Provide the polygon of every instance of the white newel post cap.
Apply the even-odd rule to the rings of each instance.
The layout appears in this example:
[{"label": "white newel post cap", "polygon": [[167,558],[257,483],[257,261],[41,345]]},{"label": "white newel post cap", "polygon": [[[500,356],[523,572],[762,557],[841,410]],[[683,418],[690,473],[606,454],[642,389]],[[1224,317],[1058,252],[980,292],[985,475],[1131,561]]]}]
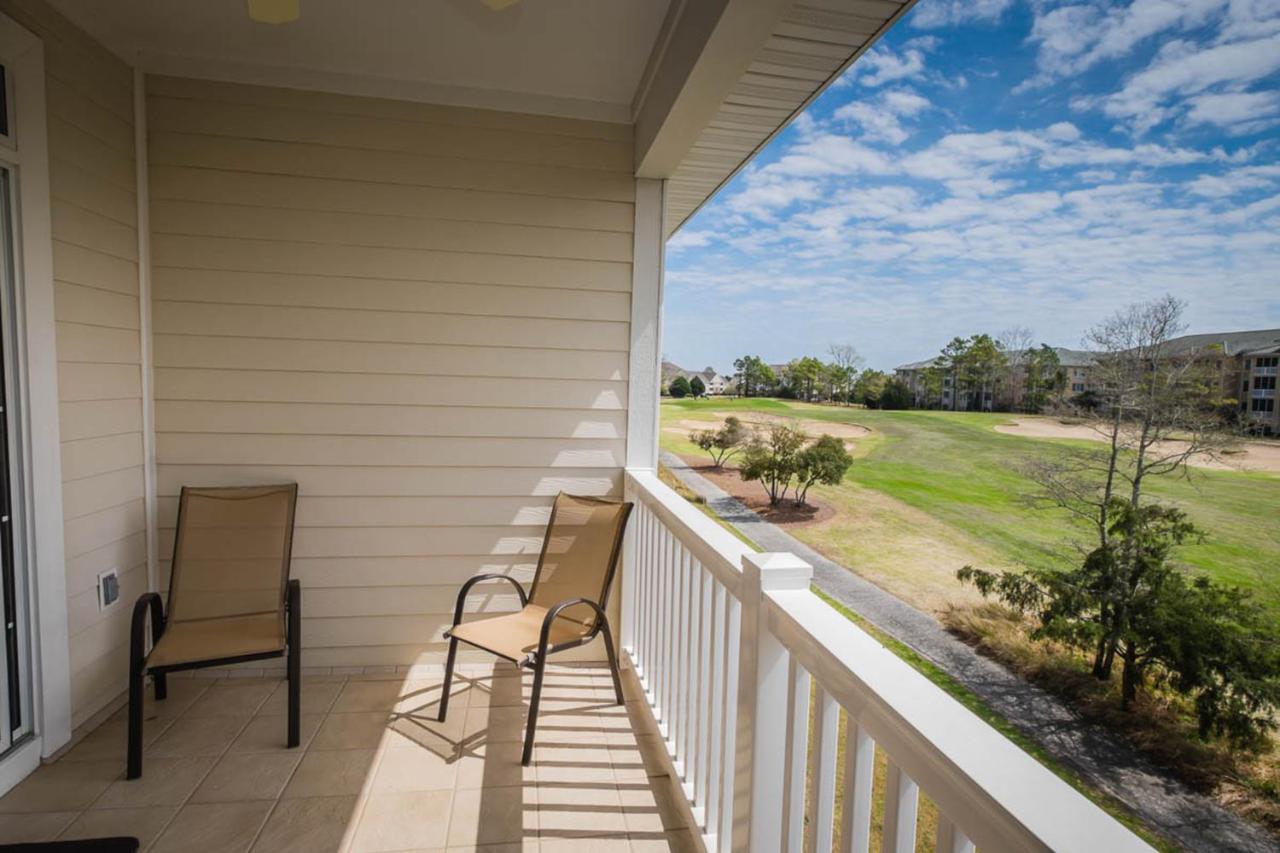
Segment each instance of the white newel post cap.
[{"label": "white newel post cap", "polygon": [[776,552],[772,553],[751,553],[743,555],[744,575],[758,574],[761,590],[766,591],[778,591],[809,590],[813,572],[811,565],[790,552]]}]

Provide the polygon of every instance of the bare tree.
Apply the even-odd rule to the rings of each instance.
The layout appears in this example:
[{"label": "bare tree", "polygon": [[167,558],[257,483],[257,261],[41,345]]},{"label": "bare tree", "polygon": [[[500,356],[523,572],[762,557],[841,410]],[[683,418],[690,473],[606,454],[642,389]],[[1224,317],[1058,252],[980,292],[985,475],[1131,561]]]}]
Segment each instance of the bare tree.
[{"label": "bare tree", "polygon": [[999,333],[997,340],[998,347],[1005,355],[1006,361],[1009,401],[1011,408],[1017,410],[1023,396],[1028,356],[1034,344],[1034,334],[1031,329],[1025,326],[1014,326]]},{"label": "bare tree", "polygon": [[828,346],[831,363],[836,369],[835,373],[839,374],[844,402],[850,403],[849,395],[858,373],[864,363],[864,360],[853,345],[845,344]]},{"label": "bare tree", "polygon": [[[1154,301],[1131,305],[1090,330],[1084,344],[1096,354],[1091,376],[1100,401],[1098,419],[1092,425],[1104,442],[1101,450],[1077,450],[1055,458],[1032,459],[1024,471],[1041,489],[1032,501],[1060,508],[1092,529],[1102,553],[1113,547],[1117,511],[1132,516],[1140,507],[1147,478],[1160,475],[1191,476],[1190,462],[1218,458],[1232,441],[1216,409],[1221,390],[1214,367],[1216,360],[1213,350],[1174,348],[1169,343],[1184,331],[1184,304],[1170,295]],[[1128,599],[1136,590],[1140,577],[1106,577],[1102,582],[1110,591],[1104,601],[1101,622],[1111,628],[1098,637],[1093,673],[1103,679],[1110,674],[1127,618]],[[1127,553],[1116,565],[1141,566],[1141,554]],[[1126,536],[1123,548],[1142,548],[1142,537]]]}]

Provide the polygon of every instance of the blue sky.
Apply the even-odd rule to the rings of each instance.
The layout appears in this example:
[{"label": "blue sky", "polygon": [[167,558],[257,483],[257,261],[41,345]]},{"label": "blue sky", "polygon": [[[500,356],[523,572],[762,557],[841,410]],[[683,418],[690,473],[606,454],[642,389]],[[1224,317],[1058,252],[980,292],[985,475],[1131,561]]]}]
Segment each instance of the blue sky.
[{"label": "blue sky", "polygon": [[1124,304],[1169,293],[1186,300],[1191,332],[1280,326],[1280,0],[1148,0],[1056,3],[1043,0],[924,0],[674,236],[667,248],[664,356],[688,368],[710,365],[728,373],[733,358],[749,352],[776,362],[851,342],[878,369],[933,355],[951,336],[1027,327],[1038,341],[1076,347],[1087,328]]}]

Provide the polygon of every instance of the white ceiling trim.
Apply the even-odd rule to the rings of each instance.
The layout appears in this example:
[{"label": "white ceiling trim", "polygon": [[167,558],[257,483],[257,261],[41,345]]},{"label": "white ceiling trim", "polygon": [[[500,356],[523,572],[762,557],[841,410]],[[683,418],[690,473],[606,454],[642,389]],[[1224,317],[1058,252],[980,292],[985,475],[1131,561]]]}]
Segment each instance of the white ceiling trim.
[{"label": "white ceiling trim", "polygon": [[626,124],[631,122],[630,105],[531,93],[464,87],[414,80],[282,66],[275,66],[227,60],[140,51],[131,62],[147,73],[351,95],[372,97],[511,112],[540,114],[568,118]]}]

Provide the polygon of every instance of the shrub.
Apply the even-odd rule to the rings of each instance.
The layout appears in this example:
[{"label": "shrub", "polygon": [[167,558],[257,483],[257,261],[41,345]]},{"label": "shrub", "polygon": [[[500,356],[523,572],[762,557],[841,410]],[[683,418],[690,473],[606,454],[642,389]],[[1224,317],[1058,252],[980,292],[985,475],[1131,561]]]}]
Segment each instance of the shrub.
[{"label": "shrub", "polygon": [[840,482],[853,460],[841,440],[829,435],[822,435],[816,442],[802,450],[797,457],[795,474],[796,478],[796,505],[805,505],[809,489],[816,483],[827,485],[834,485]]},{"label": "shrub", "polygon": [[775,423],[766,430],[756,432],[746,446],[739,472],[744,481],[760,481],[768,494],[771,505],[776,505],[784,499],[796,470],[798,456],[807,438],[806,434],[794,423]]},{"label": "shrub", "polygon": [[683,398],[687,396],[691,393],[691,389],[689,381],[684,376],[679,376],[670,383],[669,390],[670,396],[677,398]]},{"label": "shrub", "polygon": [[718,429],[697,431],[690,434],[690,440],[701,449],[709,453],[716,468],[722,467],[724,461],[739,452],[748,437],[748,432],[737,417],[730,415]]}]

